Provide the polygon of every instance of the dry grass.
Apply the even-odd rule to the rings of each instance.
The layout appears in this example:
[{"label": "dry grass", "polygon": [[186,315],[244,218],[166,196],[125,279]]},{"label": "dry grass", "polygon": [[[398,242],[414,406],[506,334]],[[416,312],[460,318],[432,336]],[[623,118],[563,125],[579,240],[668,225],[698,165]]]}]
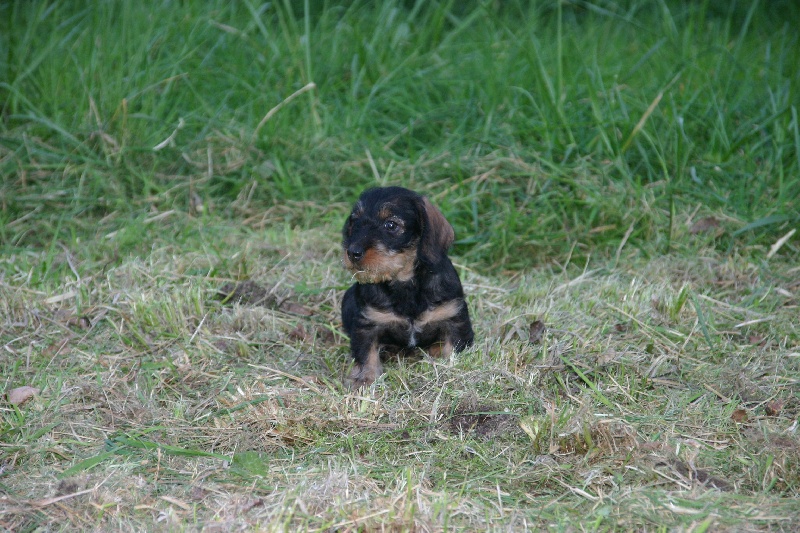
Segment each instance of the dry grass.
[{"label": "dry grass", "polygon": [[[32,385],[41,391],[22,405],[2,404],[1,526],[9,530],[95,529],[312,530],[580,529],[791,530],[798,527],[800,440],[797,434],[799,364],[796,268],[716,255],[639,260],[625,257],[620,263],[544,268],[508,277],[461,268],[479,336],[475,348],[444,362],[415,357],[386,364],[387,373],[367,393],[351,394],[341,384],[348,365],[346,342],[339,329],[338,306],[347,278],[339,266],[335,227],[321,231],[259,234],[223,226],[209,226],[206,233],[225,240],[225,253],[199,253],[204,243],[156,243],[148,257],[123,259],[113,267],[74,260],[62,283],[40,292],[26,285],[26,272],[67,260],[67,253],[17,256],[0,284],[4,387]],[[249,280],[227,301],[219,294],[227,282],[227,294],[246,265]],[[545,324],[544,334],[530,327],[537,319]]]}]

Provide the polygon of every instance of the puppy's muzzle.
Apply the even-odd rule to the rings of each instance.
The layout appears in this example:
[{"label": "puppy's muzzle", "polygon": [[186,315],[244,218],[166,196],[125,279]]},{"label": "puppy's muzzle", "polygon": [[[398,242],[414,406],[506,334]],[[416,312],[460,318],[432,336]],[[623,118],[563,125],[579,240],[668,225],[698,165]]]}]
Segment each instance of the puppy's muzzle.
[{"label": "puppy's muzzle", "polygon": [[351,262],[358,263],[364,256],[365,252],[363,246],[356,244],[351,244],[347,249],[347,255]]}]

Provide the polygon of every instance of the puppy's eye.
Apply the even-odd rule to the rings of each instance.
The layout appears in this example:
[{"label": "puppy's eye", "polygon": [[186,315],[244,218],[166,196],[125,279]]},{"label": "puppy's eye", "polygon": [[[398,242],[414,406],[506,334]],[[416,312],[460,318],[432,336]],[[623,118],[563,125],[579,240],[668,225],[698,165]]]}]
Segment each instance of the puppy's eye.
[{"label": "puppy's eye", "polygon": [[384,228],[388,230],[389,231],[396,231],[399,227],[399,226],[395,221],[391,220],[388,220],[384,222]]}]

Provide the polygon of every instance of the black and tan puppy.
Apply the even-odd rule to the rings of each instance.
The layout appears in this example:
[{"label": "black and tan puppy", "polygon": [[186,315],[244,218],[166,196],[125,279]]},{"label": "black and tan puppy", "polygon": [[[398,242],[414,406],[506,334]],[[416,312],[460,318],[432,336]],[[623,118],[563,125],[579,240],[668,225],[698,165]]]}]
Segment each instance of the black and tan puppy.
[{"label": "black and tan puppy", "polygon": [[345,294],[342,304],[343,327],[350,337],[352,355],[355,362],[351,377],[353,388],[371,384],[381,373],[380,351],[384,347],[425,349],[431,356],[447,356],[454,350],[458,352],[471,345],[474,337],[461,283],[457,273],[446,253],[454,239],[454,231],[439,209],[423,196],[402,187],[370,188],[360,196],[343,228],[343,263],[357,281]]}]

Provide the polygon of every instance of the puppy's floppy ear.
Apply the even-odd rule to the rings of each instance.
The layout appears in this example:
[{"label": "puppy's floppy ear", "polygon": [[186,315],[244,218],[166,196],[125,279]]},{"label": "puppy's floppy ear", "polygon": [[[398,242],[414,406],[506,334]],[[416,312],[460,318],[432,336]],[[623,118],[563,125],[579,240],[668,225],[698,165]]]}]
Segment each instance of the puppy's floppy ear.
[{"label": "puppy's floppy ear", "polygon": [[454,229],[446,219],[440,210],[425,197],[422,197],[422,232],[420,245],[421,259],[434,265],[443,259],[447,251],[452,244],[455,236]]}]

